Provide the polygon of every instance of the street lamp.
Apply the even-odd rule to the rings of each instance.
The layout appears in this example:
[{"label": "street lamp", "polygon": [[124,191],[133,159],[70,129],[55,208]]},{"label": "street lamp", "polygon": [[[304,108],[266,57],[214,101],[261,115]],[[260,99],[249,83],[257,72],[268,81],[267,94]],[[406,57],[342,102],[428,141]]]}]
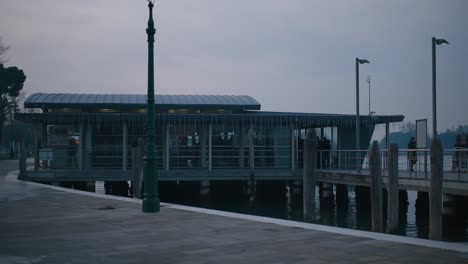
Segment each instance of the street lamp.
[{"label": "street lamp", "polygon": [[154,56],[153,52],[154,48],[154,38],[155,32],[152,9],[154,5],[154,0],[148,0],[149,15],[148,26],[146,30],[148,37],[148,77],[147,100],[147,114],[148,118],[147,123],[147,143],[145,147],[144,170],[144,197],[142,207],[143,212],[148,213],[160,212],[160,204],[158,192],[158,173],[155,162],[156,162],[155,128],[155,110],[154,87]]},{"label": "street lamp", "polygon": [[357,156],[356,154],[357,160],[356,158],[357,166],[357,170],[360,171],[359,161],[360,157],[359,153],[360,147],[360,126],[359,105],[359,65],[362,64],[371,63],[368,61],[369,60],[356,58],[356,109],[356,144]]},{"label": "street lamp", "polygon": [[437,126],[436,107],[436,45],[449,44],[449,42],[443,39],[436,39],[434,36],[432,39],[432,106],[433,126],[433,139],[437,138]]}]

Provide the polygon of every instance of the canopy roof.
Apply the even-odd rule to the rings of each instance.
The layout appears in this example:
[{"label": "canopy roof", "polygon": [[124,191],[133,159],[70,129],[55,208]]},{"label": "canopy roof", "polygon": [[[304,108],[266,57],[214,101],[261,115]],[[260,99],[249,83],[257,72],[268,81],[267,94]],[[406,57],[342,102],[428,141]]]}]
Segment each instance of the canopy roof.
[{"label": "canopy roof", "polygon": [[[147,96],[140,94],[76,94],[54,93],[35,93],[27,98],[24,103],[26,108],[68,108],[91,109],[98,108],[121,109],[125,110],[146,108],[147,102]],[[260,110],[261,106],[254,98],[244,95],[155,95],[155,103],[158,109],[218,109],[241,110]]]},{"label": "canopy roof", "polygon": [[[237,112],[227,113],[210,113],[206,112],[200,113],[183,113],[161,112],[156,114],[156,121],[171,124],[194,124],[198,123],[229,124],[259,124],[264,126],[293,125],[300,127],[355,126],[355,114],[334,114],[252,111],[260,109],[260,104],[250,96],[238,96],[174,95],[156,95],[156,103],[158,109],[219,109],[242,110]],[[123,111],[113,112],[95,112],[86,110],[107,108],[121,110],[144,109],[146,105],[146,95],[100,94],[56,94],[36,93],[27,98],[25,102],[25,108],[45,108],[49,109],[60,108],[70,108],[84,111],[70,111],[60,112],[48,111],[41,113],[17,113],[14,117],[21,121],[52,123],[79,123],[88,122],[117,124],[124,121],[128,122],[147,123],[147,114],[143,113]],[[371,116],[361,116],[360,125],[366,126],[385,123],[400,122],[405,118],[401,115],[375,115]]]},{"label": "canopy roof", "polygon": [[[179,125],[186,124],[206,123],[221,124],[252,124],[266,126],[289,125],[294,125],[298,127],[326,127],[330,126],[345,127],[355,127],[355,115],[326,114],[289,113],[279,112],[270,112],[248,111],[243,114],[172,114],[164,113],[156,114],[156,122]],[[146,123],[147,119],[147,115],[138,113],[16,113],[15,118],[20,121],[31,122],[59,123],[68,124],[72,123],[77,124],[86,122],[101,123],[118,124],[123,121],[127,122]],[[366,126],[378,124],[398,122],[403,120],[405,116],[399,115],[392,115],[388,116],[361,116],[360,122],[362,126]]]}]

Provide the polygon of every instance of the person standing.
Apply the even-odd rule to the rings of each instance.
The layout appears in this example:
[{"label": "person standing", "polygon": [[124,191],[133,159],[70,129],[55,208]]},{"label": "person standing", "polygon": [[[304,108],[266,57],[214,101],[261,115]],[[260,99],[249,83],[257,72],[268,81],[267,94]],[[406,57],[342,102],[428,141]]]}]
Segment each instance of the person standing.
[{"label": "person standing", "polygon": [[408,162],[410,169],[411,172],[414,172],[414,168],[413,168],[417,161],[416,148],[416,141],[414,137],[411,137],[410,141],[408,144]]}]

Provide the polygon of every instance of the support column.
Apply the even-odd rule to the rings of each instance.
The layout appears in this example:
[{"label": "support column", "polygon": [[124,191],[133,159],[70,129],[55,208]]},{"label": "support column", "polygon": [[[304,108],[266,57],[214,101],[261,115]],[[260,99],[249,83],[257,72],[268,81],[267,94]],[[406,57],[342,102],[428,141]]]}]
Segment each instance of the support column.
[{"label": "support column", "polygon": [[326,199],[332,199],[334,195],[333,192],[333,185],[332,183],[328,183],[324,182],[323,184],[323,188],[321,198]]},{"label": "support column", "polygon": [[212,124],[210,123],[208,127],[208,170],[211,171],[212,169]]},{"label": "support column", "polygon": [[295,167],[295,148],[296,150],[295,141],[295,129],[294,125],[291,125],[291,129],[290,127],[291,133],[290,131],[291,137],[291,170],[294,171]]},{"label": "support column", "polygon": [[79,160],[79,168],[81,171],[85,170],[86,166],[85,161],[86,163],[86,127],[85,123],[80,123],[80,135],[79,152],[79,156],[78,154]]},{"label": "support column", "polygon": [[371,195],[372,221],[372,231],[377,232],[383,232],[383,223],[382,200],[382,180],[381,163],[379,147],[378,142],[374,141],[372,145],[371,151],[369,156],[369,160],[371,179]]},{"label": "support column", "polygon": [[252,125],[249,129],[248,134],[249,154],[249,159],[250,175],[248,183],[249,194],[250,198],[251,201],[255,199],[256,187],[255,174],[254,176],[255,168],[255,160],[254,141],[254,137],[255,137],[253,128]]},{"label": "support column", "polygon": [[443,150],[441,145],[437,137],[432,143],[430,156],[431,166],[430,198],[430,215],[429,234],[429,238],[435,240],[442,240],[442,195],[443,173]]},{"label": "support column", "polygon": [[385,144],[387,151],[389,148],[389,123],[387,123],[389,122],[385,123]]},{"label": "support column", "polygon": [[207,143],[207,131],[206,127],[203,126],[201,130],[200,140],[201,154],[201,166],[202,168],[206,168],[208,167],[207,152],[207,147],[206,149]]},{"label": "support column", "polygon": [[337,205],[340,204],[347,204],[348,202],[348,192],[347,185],[343,184],[336,184],[336,199]]},{"label": "support column", "polygon": [[164,146],[165,150],[164,153],[164,169],[167,171],[171,170],[170,169],[170,126],[171,125],[167,124],[165,126],[165,131],[164,136],[165,134]]},{"label": "support column", "polygon": [[86,163],[85,161],[86,166],[85,168],[86,170],[92,167],[92,123],[88,123],[86,129],[86,152]]},{"label": "support column", "polygon": [[391,144],[388,150],[387,155],[387,159],[388,183],[388,187],[387,226],[387,232],[390,233],[395,234],[398,230],[399,202],[399,194],[398,189],[399,174],[398,163],[398,144]]},{"label": "support column", "polygon": [[334,158],[335,157],[334,154],[334,136],[335,138],[334,131],[335,129],[332,125],[331,130],[330,148],[330,154],[329,152],[330,158],[330,168],[335,168],[337,165]]},{"label": "support column", "polygon": [[200,194],[201,196],[205,196],[205,197],[209,195],[210,193],[210,181],[201,181],[200,184]]},{"label": "support column", "polygon": [[34,124],[34,130],[35,128],[34,135],[34,171],[38,171],[38,169],[40,165],[39,160],[39,155],[40,141],[39,136],[40,132],[38,124]]},{"label": "support column", "polygon": [[384,161],[384,169],[391,165],[387,164],[388,159],[389,147],[389,123],[387,123],[389,122],[385,123],[385,149],[387,150],[386,155],[387,155]]},{"label": "support column", "polygon": [[245,166],[245,133],[244,126],[243,123],[240,127],[239,142],[239,166],[240,168],[244,168]]},{"label": "support column", "polygon": [[128,146],[127,139],[127,124],[124,120],[124,122],[122,122],[122,170],[125,171],[126,171],[127,167],[127,144]]},{"label": "support column", "polygon": [[[47,148],[48,142],[47,127],[47,123],[43,123],[42,126],[42,148]],[[48,162],[50,161],[44,160],[42,166],[44,168],[48,168]]]},{"label": "support column", "polygon": [[317,146],[315,129],[309,129],[304,140],[303,157],[303,203],[304,221],[315,221],[315,180],[316,158],[316,154]]},{"label": "support column", "polygon": [[298,180],[294,180],[292,183],[292,194],[296,196],[300,196],[303,189],[302,184],[302,182]]},{"label": "support column", "polygon": [[446,216],[453,215],[456,213],[456,209],[457,198],[455,195],[443,194],[443,215],[448,215]]}]

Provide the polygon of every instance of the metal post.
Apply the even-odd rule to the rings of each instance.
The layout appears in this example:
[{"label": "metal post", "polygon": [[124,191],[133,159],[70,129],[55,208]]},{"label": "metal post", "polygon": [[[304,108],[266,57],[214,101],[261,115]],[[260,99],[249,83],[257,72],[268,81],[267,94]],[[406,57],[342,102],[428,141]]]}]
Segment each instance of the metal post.
[{"label": "metal post", "polygon": [[34,171],[37,171],[39,167],[39,155],[40,141],[39,136],[40,132],[39,125],[37,124],[34,125],[35,132],[34,139]]},{"label": "metal post", "polygon": [[85,142],[86,140],[85,145],[86,150],[85,153],[85,160],[86,158],[85,165],[85,170],[86,170],[91,167],[92,163],[91,165],[92,159],[91,160],[92,150],[92,123],[88,122],[86,127],[86,131],[85,136],[86,137]]},{"label": "metal post", "polygon": [[143,212],[147,213],[160,212],[160,204],[158,192],[158,172],[156,167],[155,120],[155,115],[154,82],[154,56],[153,52],[154,46],[154,36],[156,31],[154,27],[153,15],[152,10],[153,6],[153,2],[149,1],[148,7],[149,9],[149,14],[148,27],[146,30],[148,37],[148,87],[147,96],[148,110],[147,133],[147,137],[146,156],[144,162],[145,167],[144,174],[144,198],[142,206]]},{"label": "metal post", "polygon": [[356,150],[359,150],[360,148],[360,125],[359,106],[359,60],[360,59],[356,58]]},{"label": "metal post", "polygon": [[79,155],[78,153],[79,161],[79,168],[80,170],[84,170],[85,168],[85,152],[86,154],[85,148],[86,140],[85,136],[86,130],[85,125],[84,123],[80,123],[80,131],[79,150]]},{"label": "metal post", "polygon": [[208,170],[212,171],[212,124],[210,123],[208,127]]},{"label": "metal post", "polygon": [[437,114],[436,107],[436,40],[434,36],[432,39],[432,107],[433,127],[433,139],[437,138],[437,119],[436,112]]},{"label": "metal post", "polygon": [[165,153],[164,166],[166,171],[168,171],[170,168],[170,128],[169,124],[166,124],[165,131]]},{"label": "metal post", "polygon": [[294,171],[295,167],[295,129],[294,125],[291,125],[291,129],[290,127],[291,133],[290,131],[291,135],[291,170]]},{"label": "metal post", "polygon": [[207,134],[206,132],[207,130],[204,124],[203,125],[201,128],[200,137],[201,159],[201,168],[207,168],[208,165],[207,160],[207,150],[206,146],[207,146],[206,142],[207,138]]},{"label": "metal post", "polygon": [[360,161],[360,155],[359,151],[360,147],[360,124],[359,105],[359,58],[356,58],[356,108],[356,156],[356,168],[359,173],[360,169],[360,164],[359,159]]},{"label": "metal post", "polygon": [[127,124],[126,122],[122,122],[122,170],[125,171],[126,171],[127,167]]},{"label": "metal post", "polygon": [[239,142],[239,166],[240,168],[244,168],[245,166],[245,132],[244,125],[242,124],[240,125]]}]

